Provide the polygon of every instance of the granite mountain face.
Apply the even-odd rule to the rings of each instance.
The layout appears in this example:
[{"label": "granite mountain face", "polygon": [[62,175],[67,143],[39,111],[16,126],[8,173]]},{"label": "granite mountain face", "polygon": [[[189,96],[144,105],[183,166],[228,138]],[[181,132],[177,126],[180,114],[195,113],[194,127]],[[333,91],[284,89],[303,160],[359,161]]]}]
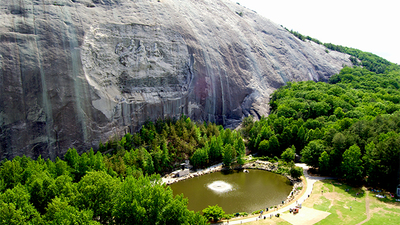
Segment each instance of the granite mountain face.
[{"label": "granite mountain face", "polygon": [[301,81],[306,80],[325,81],[332,75],[339,72],[343,65],[351,65],[348,55],[332,51],[326,53],[324,47],[314,43],[301,41],[280,26],[229,0],[1,0],[0,5],[0,153],[1,159],[24,155],[35,158],[40,156],[53,159],[64,154],[71,146],[81,151],[98,146],[99,140],[106,141],[110,136],[136,131],[145,121],[166,117],[178,117],[183,114],[200,121],[209,121],[233,127],[240,123],[243,117],[251,114],[255,116],[267,115],[270,94],[288,81]]}]

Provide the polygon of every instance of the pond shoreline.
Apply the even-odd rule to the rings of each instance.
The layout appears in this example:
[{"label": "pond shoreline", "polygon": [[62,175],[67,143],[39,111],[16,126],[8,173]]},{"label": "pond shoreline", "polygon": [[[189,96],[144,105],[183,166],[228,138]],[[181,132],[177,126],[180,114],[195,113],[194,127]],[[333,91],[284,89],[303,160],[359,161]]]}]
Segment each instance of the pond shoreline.
[{"label": "pond shoreline", "polygon": [[255,169],[262,170],[278,174],[287,178],[291,183],[293,185],[292,190],[286,199],[286,200],[283,201],[281,205],[283,205],[294,200],[296,196],[300,194],[303,188],[303,181],[300,179],[295,179],[290,176],[286,174],[285,175],[277,173],[278,167],[278,163],[273,163],[266,161],[262,161],[258,160],[252,163],[247,163],[242,166],[243,169]]},{"label": "pond shoreline", "polygon": [[271,163],[271,162],[257,160],[257,161],[247,163],[242,166],[239,166],[231,168],[223,167],[221,163],[202,170],[192,171],[187,175],[182,177],[172,177],[176,175],[173,173],[168,174],[161,178],[164,184],[169,185],[181,181],[200,176],[216,172],[234,170],[255,169],[262,170],[274,173],[286,177],[291,183],[293,185],[292,190],[286,199],[279,205],[283,205],[289,202],[295,200],[296,196],[300,194],[303,188],[303,183],[301,179],[294,179],[288,175],[284,175],[277,173],[278,167],[278,163]]}]

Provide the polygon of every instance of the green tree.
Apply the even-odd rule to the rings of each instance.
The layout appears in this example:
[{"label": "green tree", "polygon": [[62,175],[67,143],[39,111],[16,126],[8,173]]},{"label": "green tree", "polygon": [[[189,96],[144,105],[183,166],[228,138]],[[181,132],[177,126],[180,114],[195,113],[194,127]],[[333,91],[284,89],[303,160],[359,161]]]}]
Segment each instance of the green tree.
[{"label": "green tree", "polygon": [[[400,135],[394,132],[390,132],[385,135],[380,135],[381,140],[380,140],[368,155],[370,162],[372,167],[367,169],[369,172],[368,180],[386,188],[395,188],[398,181],[394,179],[397,175],[399,166],[400,142]],[[374,146],[367,146],[372,148]]]},{"label": "green tree", "polygon": [[245,162],[244,158],[245,156],[246,148],[245,150],[245,145],[243,139],[241,135],[238,135],[237,142],[236,140],[235,145],[234,147],[237,153],[237,161],[239,165],[243,165]]},{"label": "green tree", "polygon": [[168,170],[171,166],[170,165],[170,159],[169,152],[168,148],[167,143],[168,142],[164,141],[161,150],[162,148],[162,156],[161,161],[163,168],[168,168]]},{"label": "green tree", "polygon": [[277,112],[277,114],[280,118],[280,116],[287,117],[287,118],[294,117],[297,113],[294,109],[287,105],[279,105],[276,112]]},{"label": "green tree", "polygon": [[62,175],[65,175],[69,176],[70,174],[70,168],[67,163],[67,162],[62,160],[57,157],[55,163],[53,163],[49,160],[54,166],[49,166],[49,171],[53,176],[55,178]]},{"label": "green tree", "polygon": [[268,140],[264,140],[260,142],[258,150],[259,150],[259,152],[263,155],[267,155],[269,152],[269,142]]},{"label": "green tree", "polygon": [[144,147],[140,147],[137,154],[139,159],[141,163],[141,168],[143,168],[144,172],[148,174],[149,175],[153,174],[155,171],[154,164],[152,158],[150,154]]},{"label": "green tree", "polygon": [[65,201],[60,198],[56,197],[48,204],[47,211],[45,215],[45,224],[57,225],[61,224],[70,225],[80,224],[89,225],[99,225],[100,223],[92,220],[93,214],[91,210],[84,209],[80,211],[76,208],[72,206],[66,201]]},{"label": "green tree", "polygon": [[[204,218],[187,209],[187,205],[188,201],[181,195],[174,196],[171,189],[162,185],[160,177],[154,175],[150,177],[143,176],[136,179],[130,176],[126,177],[125,181],[120,186],[117,190],[115,198],[113,200],[113,217],[116,224],[141,224],[145,225],[160,224],[205,224]],[[197,218],[197,222],[193,221]]]},{"label": "green tree", "polygon": [[208,154],[208,150],[204,148],[198,148],[194,153],[191,158],[191,162],[194,167],[196,168],[200,168],[205,167],[208,163],[208,158],[209,160]]},{"label": "green tree", "polygon": [[29,222],[40,221],[40,215],[34,207],[29,201],[30,199],[30,195],[28,191],[25,186],[19,184],[11,189],[7,189],[4,193],[0,193],[0,220],[1,224],[26,224]]},{"label": "green tree", "polygon": [[296,179],[300,178],[303,174],[303,168],[295,166],[294,166],[290,169],[289,173],[292,178]]},{"label": "green tree", "polygon": [[202,210],[203,214],[203,216],[207,218],[207,219],[211,221],[211,220],[215,222],[222,218],[225,214],[224,210],[220,206],[216,205],[214,206],[209,206],[206,208]]},{"label": "green tree", "polygon": [[78,193],[77,188],[77,186],[72,182],[73,180],[70,176],[64,175],[60,175],[62,176],[58,176],[55,180],[56,191],[56,195],[62,197],[66,199],[70,199],[71,200],[75,198]]},{"label": "green tree", "polygon": [[365,148],[366,152],[362,158],[368,179],[367,180],[368,182],[377,183],[379,179],[379,173],[380,175],[379,167],[380,161],[378,153],[376,147],[375,143],[371,141]]},{"label": "green tree", "polygon": [[88,172],[80,181],[77,186],[78,194],[76,198],[76,205],[78,205],[80,209],[84,209],[93,211],[93,217],[99,217],[101,223],[108,223],[112,221],[112,201],[114,197],[113,193],[116,189],[118,185],[117,180],[113,178],[104,171],[94,171],[92,172]]},{"label": "green tree", "polygon": [[30,201],[41,214],[45,214],[48,203],[56,196],[57,192],[57,188],[55,184],[55,180],[47,176],[43,176],[45,177],[39,177],[34,180],[30,185],[29,191],[31,196]]},{"label": "green tree", "polygon": [[329,154],[325,151],[324,151],[319,158],[319,168],[321,172],[321,173],[325,174],[330,172],[331,170],[330,158]]},{"label": "green tree", "polygon": [[234,153],[234,148],[229,144],[225,145],[225,146],[223,150],[223,162],[225,165],[226,166],[230,166],[235,156]]},{"label": "green tree", "polygon": [[75,148],[70,149],[69,148],[64,156],[64,158],[68,165],[69,166],[74,170],[77,170],[79,166],[79,159],[80,157]]},{"label": "green tree", "polygon": [[337,107],[334,111],[334,116],[335,114],[338,119],[342,119],[345,115],[345,114],[342,109],[341,107]]},{"label": "green tree", "polygon": [[276,156],[281,154],[280,148],[280,144],[276,135],[272,135],[270,139],[269,140],[268,152],[273,155]]},{"label": "green tree", "polygon": [[302,161],[308,165],[314,167],[318,167],[319,165],[319,158],[324,151],[325,151],[325,147],[322,142],[321,140],[316,140],[309,142],[309,143],[301,152],[302,157]]},{"label": "green tree", "polygon": [[26,217],[21,209],[17,209],[15,205],[12,203],[5,203],[0,201],[0,221],[2,224],[17,225],[22,225],[26,224],[27,220]]},{"label": "green tree", "polygon": [[363,171],[363,163],[361,159],[361,152],[360,148],[356,145],[353,145],[343,153],[343,160],[341,165],[341,169],[343,173],[343,177],[348,180],[352,182],[359,181],[362,179]]},{"label": "green tree", "polygon": [[162,156],[163,154],[159,146],[156,146],[151,153],[154,166],[155,172],[157,173],[161,173],[162,169]]},{"label": "green tree", "polygon": [[3,181],[4,181],[6,189],[7,188],[12,188],[21,182],[22,175],[23,171],[23,169],[20,164],[20,162],[15,160],[11,161],[5,160],[2,164],[0,168],[0,176]]},{"label": "green tree", "polygon": [[316,118],[320,116],[322,116],[326,115],[331,108],[330,105],[325,102],[314,102],[310,104],[311,110],[311,117]]},{"label": "green tree", "polygon": [[223,142],[221,137],[220,136],[218,137],[212,136],[210,141],[209,148],[209,156],[210,160],[214,162],[215,161],[220,161],[222,158],[223,146]]},{"label": "green tree", "polygon": [[279,140],[280,148],[284,149],[289,148],[292,142],[293,137],[292,136],[292,131],[290,127],[285,127],[282,133],[281,135],[280,133]]},{"label": "green tree", "polygon": [[295,145],[296,149],[303,149],[305,145],[306,141],[306,129],[302,126],[300,126],[300,128],[298,130],[295,141]]},{"label": "green tree", "polygon": [[[98,151],[95,155],[93,150],[92,147],[89,151],[88,158],[87,166],[89,167],[88,170],[89,171],[105,171],[105,166],[104,159],[103,155]],[[123,137],[126,138],[128,134]]]},{"label": "green tree", "polygon": [[224,145],[230,144],[232,145],[234,144],[234,140],[232,131],[229,128],[227,129],[221,134],[222,136]]},{"label": "green tree", "polygon": [[287,148],[281,155],[281,158],[287,162],[293,162],[295,158],[295,149],[294,144],[291,148]]}]

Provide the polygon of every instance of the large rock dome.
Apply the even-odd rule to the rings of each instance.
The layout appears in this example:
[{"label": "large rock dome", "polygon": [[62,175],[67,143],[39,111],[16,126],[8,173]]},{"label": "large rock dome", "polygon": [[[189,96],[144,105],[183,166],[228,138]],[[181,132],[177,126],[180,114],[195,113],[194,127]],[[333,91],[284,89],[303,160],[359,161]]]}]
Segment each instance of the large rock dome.
[{"label": "large rock dome", "polygon": [[40,156],[53,159],[62,155],[72,146],[82,151],[97,146],[100,141],[106,141],[110,136],[135,131],[146,121],[168,116],[175,117],[185,114],[196,120],[214,122],[228,126],[236,126],[243,117],[252,114],[256,116],[267,115],[269,95],[286,82],[308,80],[325,81],[332,75],[339,72],[344,64],[351,65],[348,55],[332,51],[326,53],[324,47],[311,42],[303,42],[280,26],[229,0],[5,0],[1,0],[0,8],[0,158],[10,158],[24,154],[33,158]]}]

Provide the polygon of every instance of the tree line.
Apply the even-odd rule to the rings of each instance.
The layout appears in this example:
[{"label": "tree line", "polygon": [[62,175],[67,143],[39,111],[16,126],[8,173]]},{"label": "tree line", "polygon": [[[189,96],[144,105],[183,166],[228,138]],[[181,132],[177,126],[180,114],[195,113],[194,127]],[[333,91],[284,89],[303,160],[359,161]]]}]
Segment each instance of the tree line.
[{"label": "tree line", "polygon": [[377,74],[361,67],[345,67],[338,74],[331,77],[328,83],[308,81],[293,83],[289,82],[274,93],[270,99],[271,113],[268,118],[264,117],[255,122],[250,118],[245,119],[243,123],[243,134],[248,140],[248,147],[253,151],[262,155],[275,156],[282,156],[286,152],[294,149],[296,153],[302,156],[302,161],[313,167],[319,168],[321,173],[345,178],[350,182],[365,182],[370,185],[394,189],[399,182],[398,177],[400,153],[400,71],[393,71],[381,74]]},{"label": "tree line", "polygon": [[164,174],[176,169],[183,160],[189,158],[194,168],[201,168],[221,161],[228,166],[237,158],[239,163],[243,163],[243,157],[245,153],[245,145],[241,133],[210,123],[194,123],[188,117],[182,116],[179,120],[174,119],[158,120],[154,122],[148,121],[137,133],[125,135],[121,138],[115,137],[105,143],[99,143],[99,150],[95,153],[92,149],[79,155],[76,149],[69,149],[62,159],[58,158],[54,162],[50,160],[45,160],[39,157],[36,161],[24,156],[1,162],[0,171],[0,224],[6,224],[188,224],[207,224],[208,218],[187,209],[187,200],[181,195],[174,196],[171,189],[161,184],[160,174]]},{"label": "tree line", "polygon": [[67,152],[65,161],[58,158],[55,162],[39,158],[35,160],[25,157],[16,157],[11,161],[2,162],[0,173],[1,178],[0,191],[0,224],[7,224],[133,224],[206,224],[206,219],[201,215],[187,209],[187,200],[181,195],[174,196],[171,189],[161,184],[160,175],[142,176],[137,177],[128,176],[123,179],[117,176],[107,166],[101,153],[94,154],[93,150],[80,156],[72,149]]},{"label": "tree line", "polygon": [[[400,69],[400,66],[374,54],[367,52],[362,51],[358,49],[337,45],[330,43],[323,43],[317,39],[307,36],[303,35],[297,31],[289,30],[286,27],[285,29],[296,37],[303,41],[309,40],[321,45],[325,46],[327,49],[340,52],[345,53],[351,55],[350,59],[354,66],[361,66],[375,73],[380,74],[398,70]],[[327,54],[330,51],[326,50]]]}]

